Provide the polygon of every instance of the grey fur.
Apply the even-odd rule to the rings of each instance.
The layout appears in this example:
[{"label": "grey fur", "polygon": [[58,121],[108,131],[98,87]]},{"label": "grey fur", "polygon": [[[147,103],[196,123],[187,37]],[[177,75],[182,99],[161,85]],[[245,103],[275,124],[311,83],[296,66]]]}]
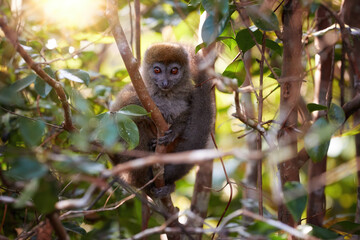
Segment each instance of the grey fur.
[{"label": "grey fur", "polygon": [[[164,137],[157,139],[157,144],[173,144],[173,151],[176,152],[205,148],[209,138],[214,122],[214,103],[211,92],[212,85],[211,81],[206,82],[207,76],[205,71],[202,72],[197,70],[197,65],[200,58],[196,58],[191,54],[181,52],[180,56],[185,56],[191,59],[181,59],[177,62],[143,62],[142,75],[146,86],[153,100],[160,110],[167,122],[171,125],[169,130]],[[166,164],[164,176],[166,185],[164,189],[155,189],[155,185],[150,185],[145,191],[150,195],[156,196],[170,193],[167,189],[173,190],[172,186],[176,180],[180,179],[190,170],[193,165],[185,164],[176,165],[170,164]],[[140,131],[140,142],[135,150],[149,151],[153,151],[154,138],[156,140],[156,131],[154,131],[154,126],[150,118],[146,117],[134,119]],[[119,93],[114,103],[111,107],[110,111],[118,111],[124,106],[131,104],[141,105],[139,100],[132,85],[128,85]],[[130,171],[127,176],[126,180],[137,187],[143,186],[153,177],[151,167]],[[115,164],[121,162],[130,160],[131,158],[118,154],[110,157]],[[178,69],[178,74],[169,74],[169,71],[175,67]],[[154,74],[154,68],[157,67],[161,70],[161,74]],[[193,76],[195,83],[202,86],[195,87],[192,82],[190,76]],[[183,48],[176,45],[176,49],[180,49],[180,51],[188,51]],[[148,50],[145,55],[145,59],[154,59],[147,56]],[[168,48],[168,44],[163,44]],[[174,50],[173,53],[179,50]]]}]

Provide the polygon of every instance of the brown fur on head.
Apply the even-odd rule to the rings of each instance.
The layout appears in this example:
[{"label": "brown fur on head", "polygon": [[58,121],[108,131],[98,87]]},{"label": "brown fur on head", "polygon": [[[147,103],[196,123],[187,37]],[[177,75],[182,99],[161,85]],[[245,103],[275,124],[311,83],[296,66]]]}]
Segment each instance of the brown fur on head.
[{"label": "brown fur on head", "polygon": [[144,61],[145,63],[150,64],[154,63],[155,62],[161,62],[165,64],[167,64],[173,62],[177,62],[182,65],[188,65],[188,56],[187,52],[181,45],[173,43],[159,43],[153,45],[149,47],[145,54]]}]

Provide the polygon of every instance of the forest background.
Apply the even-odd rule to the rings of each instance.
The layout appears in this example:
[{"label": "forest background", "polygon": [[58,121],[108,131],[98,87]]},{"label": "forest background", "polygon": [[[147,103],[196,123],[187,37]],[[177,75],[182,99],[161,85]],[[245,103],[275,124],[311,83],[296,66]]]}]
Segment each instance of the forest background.
[{"label": "forest background", "polygon": [[[358,175],[360,147],[359,129],[360,85],[360,4],[355,0],[331,1],[308,0],[280,1],[236,1],[220,0],[162,1],[38,0],[0,0],[0,164],[1,193],[0,200],[0,239],[28,239],[35,236],[39,239],[157,239],[166,235],[171,239],[245,238],[250,239],[356,239],[360,233],[360,208]],[[201,164],[182,180],[176,183],[176,191],[164,201],[149,200],[116,177],[134,164],[112,167],[107,154],[126,150],[117,140],[122,137],[132,149],[138,142],[138,131],[131,118],[148,114],[145,109],[130,107],[113,114],[108,113],[109,105],[118,91],[136,77],[137,65],[147,47],[156,42],[182,42],[207,53],[208,59],[215,59],[215,65],[208,67],[208,73],[215,82],[216,108],[216,125],[214,129],[214,141],[218,148],[203,150],[194,155],[178,154],[163,155],[150,159],[161,169],[162,163],[182,160]],[[168,214],[177,210],[174,206],[180,209],[178,222]],[[144,198],[148,203],[152,216],[148,219]],[[142,165],[147,163],[141,158],[137,163]]]}]

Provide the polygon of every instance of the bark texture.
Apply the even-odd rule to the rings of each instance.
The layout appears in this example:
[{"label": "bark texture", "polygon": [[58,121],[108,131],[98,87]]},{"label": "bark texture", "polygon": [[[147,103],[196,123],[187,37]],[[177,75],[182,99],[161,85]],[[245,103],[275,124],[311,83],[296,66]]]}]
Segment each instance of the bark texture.
[{"label": "bark texture", "polygon": [[[350,69],[352,81],[353,89],[353,95],[354,99],[360,97],[360,81],[359,77],[360,67],[360,37],[352,35],[352,39],[349,42],[353,44],[349,46],[350,50],[354,56],[355,63],[350,65]],[[355,0],[343,0],[341,10],[340,17],[345,23],[351,27],[360,28],[360,6],[359,1]],[[355,220],[358,224],[360,221],[360,167],[360,134],[355,135],[357,167],[358,171],[357,176],[358,181],[357,198],[357,204]],[[353,120],[354,122],[354,126],[360,124],[360,110],[355,111]]]},{"label": "bark texture", "polygon": [[[301,60],[302,46],[301,40],[302,36],[302,11],[301,1],[289,1],[284,5],[283,16],[283,59],[282,74],[280,79],[281,89],[280,114],[281,128],[279,132],[279,144],[280,148],[287,148],[290,150],[291,154],[287,160],[279,164],[280,177],[282,185],[289,181],[299,181],[299,171],[297,167],[297,136],[294,128],[296,128],[298,119],[297,117],[298,113],[297,105],[299,100],[302,80],[301,75],[303,71]],[[286,208],[284,204],[279,207],[278,217],[281,221],[291,226],[295,225],[294,221],[290,213]]]},{"label": "bark texture", "polygon": [[[318,60],[316,63],[317,68],[315,73],[314,86],[314,102],[323,105],[327,106],[327,96],[330,84],[332,84],[332,66],[334,50],[333,49],[333,45],[326,45],[326,36],[315,37],[315,44],[317,47]],[[309,162],[309,194],[307,212],[307,222],[316,225],[321,226],[324,218],[326,205],[324,192],[325,186],[321,187],[320,189],[314,190],[311,189],[312,181],[322,174],[326,172],[326,166],[327,158],[326,155],[322,161],[315,163],[312,161]],[[316,12],[316,19],[317,23],[316,30],[321,30],[331,26],[331,16],[321,5]],[[322,115],[325,114],[321,111],[316,115],[314,117],[314,121]]]}]

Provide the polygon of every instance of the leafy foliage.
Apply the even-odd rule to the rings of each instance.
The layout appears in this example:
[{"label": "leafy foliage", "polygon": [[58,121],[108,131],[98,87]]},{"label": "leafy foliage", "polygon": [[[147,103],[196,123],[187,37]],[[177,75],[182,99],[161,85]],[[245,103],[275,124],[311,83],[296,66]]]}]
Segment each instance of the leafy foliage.
[{"label": "leafy foliage", "polygon": [[[54,18],[45,18],[52,8],[32,0],[22,2],[19,13],[10,5],[14,1],[6,0],[0,7],[1,17],[6,17],[9,27],[17,30],[19,42],[34,62],[64,89],[71,110],[71,119],[77,129],[72,132],[65,131],[63,127],[65,116],[63,106],[57,92],[28,66],[5,36],[0,34],[0,126],[1,202],[0,215],[3,220],[0,234],[12,239],[18,238],[20,233],[30,239],[42,229],[34,230],[47,216],[59,212],[62,225],[72,239],[107,239],[130,238],[142,230],[142,208],[140,199],[130,200],[131,196],[115,178],[111,179],[111,166],[107,154],[121,154],[126,150],[133,150],[139,143],[139,131],[134,120],[152,116],[138,105],[129,105],[116,112],[108,112],[113,97],[130,81],[128,73],[120,58],[104,14],[105,6],[99,5],[91,17],[94,21],[85,27],[79,27],[78,17],[85,17],[84,13],[77,15],[72,12],[80,1],[72,1],[68,9],[73,25],[66,26],[54,19],[62,14],[59,7],[63,2],[56,1]],[[246,190],[256,188],[249,185],[252,151],[248,140],[257,138],[252,133],[258,131],[268,141],[278,142],[277,130],[296,131],[299,151],[302,145],[313,162],[318,163],[327,157],[328,169],[344,164],[351,165],[355,150],[353,136],[359,134],[359,126],[351,127],[342,108],[337,103],[341,85],[348,94],[351,84],[348,79],[342,84],[334,70],[333,99],[329,107],[313,103],[313,89],[314,49],[314,36],[328,36],[338,31],[335,25],[323,32],[305,28],[311,26],[320,2],[303,3],[309,14],[303,28],[304,52],[307,56],[306,70],[302,74],[304,84],[301,93],[308,109],[299,114],[298,124],[285,129],[277,118],[284,84],[287,80],[282,78],[284,46],[281,34],[280,11],[274,11],[260,0],[238,6],[239,1],[218,0],[158,1],[141,0],[142,26],[141,38],[142,52],[153,42],[166,41],[191,42],[196,48],[196,52],[215,43],[218,56],[215,68],[220,83],[225,85],[216,92],[217,110],[216,140],[221,149],[246,149],[251,157],[245,160],[243,155],[225,159],[226,169],[232,182],[246,184],[245,188],[234,186],[234,195],[226,216],[242,208],[250,209],[254,213],[258,212],[258,200],[244,198]],[[304,223],[307,198],[308,172],[303,168],[300,182],[288,182],[284,184],[283,193],[279,193],[273,173],[274,165],[280,163],[288,152],[287,148],[275,150],[263,145],[262,149],[264,216],[260,222],[245,216],[230,218],[222,225],[224,237],[242,238],[287,239],[289,234],[277,227],[282,223],[276,221],[276,197],[284,197],[285,204],[295,221],[301,224],[294,232],[306,227],[308,234],[323,239],[333,239],[359,233],[359,224],[352,219],[342,219],[337,216],[348,212],[353,215],[356,204],[354,168],[347,168],[344,180],[335,175],[326,177],[334,182],[325,188],[327,203],[326,219],[333,219],[331,226],[327,228]],[[219,192],[212,191],[206,224],[216,227],[230,194],[221,188],[225,181],[223,170],[215,165],[212,183]],[[193,188],[193,175],[176,183],[177,189],[173,196],[181,211],[190,208]],[[130,39],[133,34],[129,21],[133,22],[133,12],[127,1],[119,1],[119,17]],[[245,87],[246,91],[240,93],[240,112],[248,122],[241,122],[233,116],[235,102],[232,93],[236,87]],[[164,224],[164,219],[154,212],[147,228],[157,227]],[[335,39],[335,67],[340,64],[342,43]],[[198,32],[195,26],[203,13],[205,19],[199,34],[201,38],[200,43],[193,37]],[[304,112],[320,113],[320,117],[312,123],[302,117]],[[80,5],[82,12],[90,12],[91,1],[87,1],[87,6]],[[342,142],[334,147],[334,136]],[[159,239],[158,232],[148,239]],[[263,53],[268,63],[261,63]],[[249,82],[245,83],[246,74],[250,74]],[[260,108],[251,110],[246,104]],[[260,105],[260,90],[264,99]],[[276,227],[268,223],[277,222]],[[261,52],[264,43],[265,53]],[[339,8],[335,2],[334,9]],[[311,127],[306,129],[303,124]]]},{"label": "leafy foliage", "polygon": [[318,111],[323,110],[327,110],[327,107],[322,105],[313,103],[309,103],[308,105],[307,103],[307,108],[309,111],[310,112]]},{"label": "leafy foliage", "polygon": [[261,6],[262,5],[253,5],[246,8],[246,12],[256,26],[260,29],[266,31],[274,31],[279,30],[279,23],[277,17],[274,12]]}]

